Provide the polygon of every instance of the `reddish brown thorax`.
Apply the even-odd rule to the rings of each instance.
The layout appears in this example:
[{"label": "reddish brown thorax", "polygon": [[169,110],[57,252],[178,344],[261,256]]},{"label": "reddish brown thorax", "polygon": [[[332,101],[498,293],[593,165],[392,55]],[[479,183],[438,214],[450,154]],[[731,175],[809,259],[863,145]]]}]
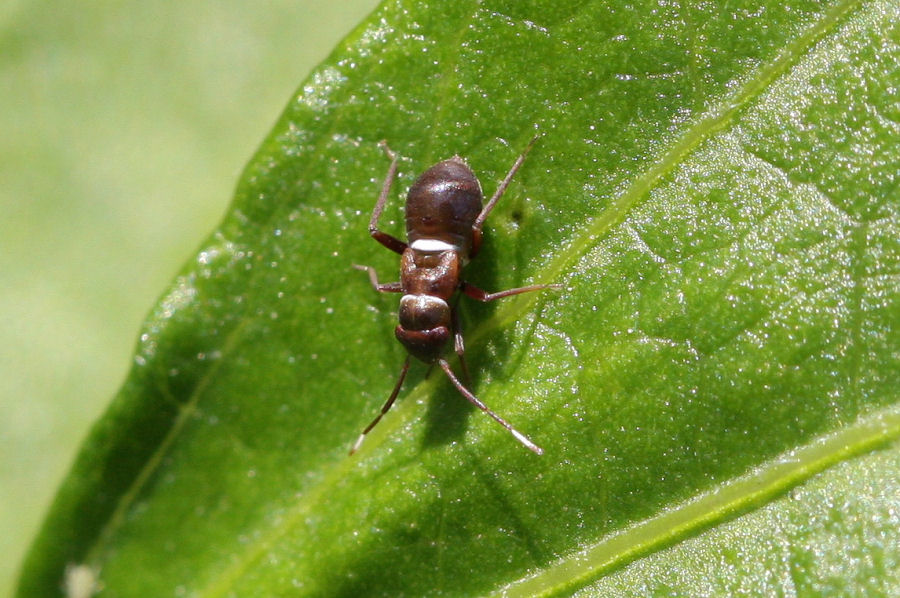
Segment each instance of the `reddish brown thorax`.
[{"label": "reddish brown thorax", "polygon": [[413,356],[427,363],[433,363],[443,352],[451,331],[451,310],[448,302],[459,286],[459,278],[461,267],[459,253],[453,249],[435,252],[424,252],[408,247],[401,257],[401,289],[404,294],[400,301],[399,324],[395,330],[396,337]]}]

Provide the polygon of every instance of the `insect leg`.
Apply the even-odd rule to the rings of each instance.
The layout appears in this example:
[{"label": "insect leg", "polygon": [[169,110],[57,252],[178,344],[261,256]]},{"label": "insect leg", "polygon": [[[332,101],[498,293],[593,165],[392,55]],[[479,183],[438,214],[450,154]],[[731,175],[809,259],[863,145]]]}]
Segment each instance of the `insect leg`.
[{"label": "insect leg", "polygon": [[368,272],[369,279],[372,286],[377,292],[402,292],[401,282],[385,283],[379,283],[375,269],[369,266],[364,266],[353,263],[353,267],[359,270]]},{"label": "insect leg", "polygon": [[510,289],[493,293],[489,293],[463,280],[460,285],[461,291],[470,297],[480,301],[485,302],[523,293],[528,292],[546,289],[560,289],[564,287],[560,284],[549,284],[531,285],[523,287]]},{"label": "insect leg", "polygon": [[529,439],[523,434],[515,429],[507,422],[489,408],[464,386],[460,382],[452,371],[447,361],[442,358],[437,361],[448,377],[460,393],[473,404],[486,413],[506,429],[521,443],[530,450],[539,455],[543,454],[543,450]]},{"label": "insect leg", "polygon": [[378,221],[383,210],[390,192],[391,187],[396,177],[399,156],[389,148],[384,140],[379,145],[384,149],[386,153],[391,159],[391,164],[382,186],[382,190],[377,201],[372,214],[369,225],[369,231],[371,236],[377,241],[389,249],[399,254],[403,253],[407,246],[404,242],[378,229]]},{"label": "insect leg", "polygon": [[367,435],[390,409],[398,395],[409,368],[410,364],[410,355],[405,360],[398,380],[391,394],[379,413],[363,431],[358,438],[349,452],[352,456],[359,448]]},{"label": "insect leg", "polygon": [[473,230],[476,236],[480,237],[481,230],[486,219],[510,183],[513,177],[524,161],[528,153],[537,140],[541,136],[538,134],[533,137],[523,152],[518,157],[502,182],[476,219],[473,225]]},{"label": "insect leg", "polygon": [[454,347],[459,359],[464,378],[467,384],[471,386],[472,383],[465,359],[464,352],[465,354],[464,340],[459,317],[458,311],[455,304],[451,311],[451,320],[454,333]]}]

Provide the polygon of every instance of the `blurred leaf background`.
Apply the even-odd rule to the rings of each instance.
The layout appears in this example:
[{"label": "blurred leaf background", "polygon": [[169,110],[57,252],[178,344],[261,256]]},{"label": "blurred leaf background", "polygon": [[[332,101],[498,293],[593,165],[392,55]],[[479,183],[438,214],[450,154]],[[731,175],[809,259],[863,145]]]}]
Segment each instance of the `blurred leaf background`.
[{"label": "blurred leaf background", "polygon": [[119,386],[129,366],[139,324],[172,276],[219,220],[230,199],[237,176],[300,81],[356,23],[377,5],[376,0],[351,0],[339,3],[316,0],[278,0],[271,2],[199,2],[159,3],[121,2],[63,3],[8,2],[0,7],[0,287],[0,553],[0,595],[7,595],[22,557],[83,436]]}]

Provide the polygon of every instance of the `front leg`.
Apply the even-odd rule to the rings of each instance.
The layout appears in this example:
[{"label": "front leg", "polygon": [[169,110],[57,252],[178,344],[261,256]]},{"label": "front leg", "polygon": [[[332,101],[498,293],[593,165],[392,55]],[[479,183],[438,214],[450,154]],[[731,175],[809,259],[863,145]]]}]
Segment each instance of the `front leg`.
[{"label": "front leg", "polygon": [[402,291],[402,287],[400,282],[386,283],[379,283],[375,269],[369,266],[353,264],[353,267],[359,270],[367,272],[372,286],[377,292],[387,292],[396,293]]},{"label": "front leg", "polygon": [[378,229],[378,221],[383,210],[397,172],[398,162],[399,156],[389,148],[384,140],[379,145],[383,148],[392,161],[383,184],[382,190],[373,210],[369,225],[369,231],[371,236],[377,241],[389,249],[399,254],[403,253],[407,247],[406,243]]}]

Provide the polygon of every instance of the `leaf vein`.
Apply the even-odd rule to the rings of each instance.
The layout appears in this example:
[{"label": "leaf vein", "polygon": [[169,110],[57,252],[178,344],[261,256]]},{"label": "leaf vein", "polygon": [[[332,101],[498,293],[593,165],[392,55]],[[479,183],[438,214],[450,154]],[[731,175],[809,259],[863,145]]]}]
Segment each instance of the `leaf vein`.
[{"label": "leaf vein", "polygon": [[883,410],[871,413],[837,432],[819,437],[804,445],[793,449],[746,474],[660,515],[637,523],[633,527],[603,539],[532,574],[495,591],[491,596],[504,598],[550,596],[566,593],[577,587],[582,587],[611,570],[621,567],[642,557],[700,533],[720,522],[732,520],[753,510],[818,474],[844,461],[887,446],[900,438],[900,407],[892,406]]}]

